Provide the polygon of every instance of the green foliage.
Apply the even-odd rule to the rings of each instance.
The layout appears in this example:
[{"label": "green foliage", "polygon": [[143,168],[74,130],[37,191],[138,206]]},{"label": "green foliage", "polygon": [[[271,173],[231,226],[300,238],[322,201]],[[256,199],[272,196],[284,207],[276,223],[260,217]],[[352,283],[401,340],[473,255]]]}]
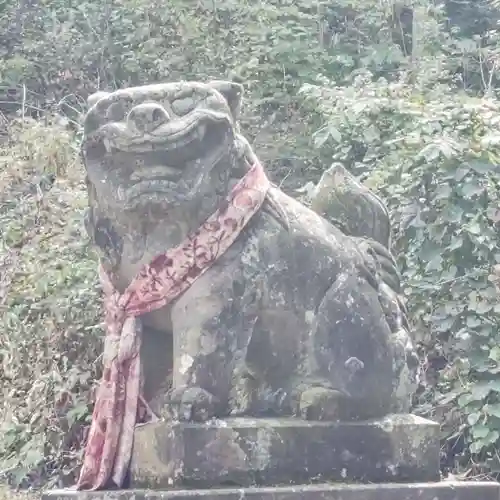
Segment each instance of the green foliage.
[{"label": "green foliage", "polygon": [[[303,93],[318,102],[326,123],[315,136],[317,146],[328,147],[334,160],[343,162],[365,178],[365,183],[381,193],[390,206],[395,226],[395,243],[403,276],[406,295],[419,340],[428,351],[437,350],[447,359],[437,385],[428,385],[421,399],[421,411],[432,416],[440,405],[459,407],[463,416],[461,421],[446,421],[445,432],[455,435],[464,432],[470,453],[489,459],[500,437],[500,314],[494,268],[500,261],[500,186],[498,179],[500,160],[500,103],[492,99],[471,98],[447,84],[439,84],[434,77],[428,78],[414,72],[401,72],[397,81],[388,82],[367,72],[360,74],[350,87],[326,86],[304,86]],[[447,75],[439,74],[441,80]]]},{"label": "green foliage", "polygon": [[315,114],[302,108],[296,94],[302,83],[316,83],[321,74],[346,79],[357,67],[367,67],[378,73],[395,66],[402,58],[400,49],[391,40],[391,7],[374,0],[366,1],[355,7],[347,0],[339,0],[317,5],[304,0],[268,0],[264,2],[171,0],[166,1],[119,0],[112,3],[93,0],[76,3],[67,0],[39,1],[29,8],[13,1],[0,18],[0,32],[11,33],[0,46],[0,83],[14,93],[5,100],[28,101],[30,109],[54,105],[73,119],[81,111],[84,99],[93,91],[164,80],[188,79],[229,78],[245,82],[247,98],[241,123],[245,134],[262,148],[261,156],[277,179],[288,178],[291,171],[321,168],[321,161],[309,146],[310,126]]},{"label": "green foliage", "polygon": [[[98,375],[96,363],[100,356],[101,344],[99,292],[96,286],[96,262],[83,232],[81,220],[86,201],[86,194],[72,138],[63,127],[26,120],[14,122],[9,129],[8,143],[0,149],[0,183],[2,187],[0,219],[0,371],[0,470],[16,485],[36,485],[48,479],[59,479],[61,475],[74,480],[74,470],[81,452],[82,425],[89,417],[92,388]],[[51,172],[59,175],[53,186]],[[63,176],[68,167],[72,169],[69,175]]]}]

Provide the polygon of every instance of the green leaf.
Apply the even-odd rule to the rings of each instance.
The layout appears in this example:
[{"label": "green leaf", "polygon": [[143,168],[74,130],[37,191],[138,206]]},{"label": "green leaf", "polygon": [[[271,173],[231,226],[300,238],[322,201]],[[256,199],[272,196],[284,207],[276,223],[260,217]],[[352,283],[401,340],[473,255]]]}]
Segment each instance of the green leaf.
[{"label": "green leaf", "polygon": [[456,181],[460,181],[470,172],[470,168],[465,166],[462,166],[458,168],[457,169],[454,176],[454,177]]},{"label": "green leaf", "polygon": [[331,124],[328,124],[322,128],[317,131],[313,136],[313,140],[315,147],[320,148],[324,146],[331,137],[335,142],[340,143],[342,139],[342,135],[341,134],[336,127]]},{"label": "green leaf", "polygon": [[500,403],[492,403],[494,404],[489,404],[485,405],[483,409],[487,414],[495,417],[500,418]]},{"label": "green leaf", "polygon": [[434,258],[429,261],[425,268],[427,272],[431,271],[440,270],[442,267],[443,263],[443,259],[441,255],[436,255]]},{"label": "green leaf", "polygon": [[472,413],[467,416],[467,421],[469,425],[473,426],[478,422],[481,417],[482,416],[478,413]]},{"label": "green leaf", "polygon": [[342,136],[340,132],[337,128],[332,125],[329,125],[328,128],[329,134],[333,139],[335,141],[339,144],[342,140]]},{"label": "green leaf", "polygon": [[32,449],[28,450],[24,457],[23,462],[24,466],[28,468],[30,468],[39,464],[45,459],[44,455],[40,450],[36,449]]},{"label": "green leaf", "polygon": [[500,436],[499,432],[495,430],[491,430],[487,435],[486,437],[482,439],[483,443],[485,443],[485,445],[490,445],[495,444],[498,440]]},{"label": "green leaf", "polygon": [[475,179],[471,179],[464,181],[461,187],[461,191],[464,197],[471,198],[475,197],[483,192],[485,188],[480,182]]},{"label": "green leaf", "polygon": [[500,208],[495,206],[489,206],[486,212],[487,216],[492,222],[496,224],[500,222]]},{"label": "green leaf", "polygon": [[[380,140],[380,134],[377,128],[372,124],[364,130],[363,129],[363,133],[364,141],[368,144],[370,144]],[[339,133],[339,140],[336,142],[341,142],[341,137]]]},{"label": "green leaf", "polygon": [[471,169],[480,174],[486,174],[490,172],[495,170],[495,166],[488,162],[481,161],[477,160],[479,161],[469,161],[468,164],[469,165]]},{"label": "green leaf", "polygon": [[453,402],[459,398],[460,392],[452,392],[452,393],[442,396],[438,401],[439,404],[445,406],[443,405],[447,405],[452,402]]},{"label": "green leaf", "polygon": [[479,401],[483,400],[491,391],[500,392],[500,381],[480,381],[482,382],[473,383],[470,390],[470,394],[474,400]]},{"label": "green leaf", "polygon": [[481,234],[481,229],[482,231],[480,224],[477,222],[473,221],[463,227],[468,231],[468,232],[474,235],[478,235]]},{"label": "green leaf", "polygon": [[317,131],[313,136],[313,140],[314,144],[315,147],[320,148],[327,142],[330,136],[329,130],[327,126],[325,126]]},{"label": "green leaf", "polygon": [[482,324],[482,323],[481,319],[475,316],[468,316],[466,319],[466,323],[469,328],[475,328]]},{"label": "green leaf", "polygon": [[[458,236],[452,235],[450,243],[448,247],[449,250],[455,250],[462,247],[464,243],[464,239],[462,235]],[[454,220],[449,219],[451,223],[452,222],[460,222],[461,218],[461,213],[458,219]]]},{"label": "green leaf", "polygon": [[87,404],[83,403],[80,403],[67,412],[66,416],[70,425],[72,425],[88,413],[88,408]]},{"label": "green leaf", "polygon": [[485,445],[484,444],[481,440],[477,440],[477,441],[472,442],[469,447],[471,453],[475,454],[479,453],[483,449]]},{"label": "green leaf", "polygon": [[472,436],[473,434],[474,439],[481,439],[486,438],[490,432],[490,428],[488,426],[480,424],[474,425],[476,424],[469,424],[472,425],[471,430]]},{"label": "green leaf", "polygon": [[437,200],[449,199],[452,193],[452,189],[450,185],[448,184],[441,184],[437,189],[435,193],[434,198]]},{"label": "green leaf", "polygon": [[[446,208],[443,214],[443,217],[452,223],[457,223],[461,222],[463,217],[464,213],[463,209],[458,206],[454,204],[449,204]],[[462,241],[461,237],[453,236],[454,239],[458,239]]]},{"label": "green leaf", "polygon": [[492,309],[493,305],[484,300],[477,302],[475,306],[475,312],[476,312],[481,315],[486,313]]},{"label": "green leaf", "polygon": [[495,380],[490,382],[490,386],[492,390],[498,393],[500,393],[500,378],[499,380]]},{"label": "green leaf", "polygon": [[472,395],[471,393],[465,393],[460,396],[457,401],[459,408],[465,408],[470,404],[475,401],[475,399]]},{"label": "green leaf", "polygon": [[499,346],[495,346],[490,350],[489,354],[489,358],[493,360],[493,361],[500,362],[500,348]]}]

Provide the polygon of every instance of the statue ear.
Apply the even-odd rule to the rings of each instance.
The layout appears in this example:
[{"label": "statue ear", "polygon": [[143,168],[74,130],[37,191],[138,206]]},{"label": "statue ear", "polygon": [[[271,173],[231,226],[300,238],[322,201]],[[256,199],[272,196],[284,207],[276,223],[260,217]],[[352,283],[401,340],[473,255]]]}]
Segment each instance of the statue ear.
[{"label": "statue ear", "polygon": [[239,118],[243,92],[243,87],[241,84],[233,82],[220,80],[214,80],[207,83],[210,87],[218,91],[226,100],[228,104],[231,111],[232,116],[235,121]]}]

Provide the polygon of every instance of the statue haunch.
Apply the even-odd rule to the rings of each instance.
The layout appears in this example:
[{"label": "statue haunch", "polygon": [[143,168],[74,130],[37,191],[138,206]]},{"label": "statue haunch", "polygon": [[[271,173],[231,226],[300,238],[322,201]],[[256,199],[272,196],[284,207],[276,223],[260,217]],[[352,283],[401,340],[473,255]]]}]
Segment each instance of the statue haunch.
[{"label": "statue haunch", "polygon": [[[142,358],[145,396],[157,412],[171,418],[202,421],[214,417],[239,416],[293,416],[317,420],[367,419],[407,410],[419,368],[409,335],[405,312],[399,297],[399,276],[387,245],[389,218],[381,201],[337,167],[330,180],[339,176],[346,182],[328,202],[320,182],[310,209],[272,186],[262,207],[226,252],[171,305],[142,317],[143,335]],[[242,91],[240,85],[220,81],[207,83],[182,82],[139,87],[91,96],[85,124],[84,154],[90,203],[86,224],[92,239],[101,252],[102,265],[116,276],[115,288],[123,291],[143,264],[182,241],[214,212],[231,188],[257,159],[248,142],[238,133],[237,121]],[[345,203],[350,200],[353,212],[351,225]],[[327,188],[333,193],[339,184],[334,182]],[[335,203],[342,203],[343,211],[335,209]],[[331,212],[340,214],[342,221],[336,219]]]}]

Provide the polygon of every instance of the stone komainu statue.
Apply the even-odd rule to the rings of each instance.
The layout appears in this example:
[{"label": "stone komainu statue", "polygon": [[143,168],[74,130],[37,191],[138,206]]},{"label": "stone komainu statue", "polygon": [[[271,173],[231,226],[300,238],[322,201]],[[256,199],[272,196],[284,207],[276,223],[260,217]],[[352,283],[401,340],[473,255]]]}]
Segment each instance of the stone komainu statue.
[{"label": "stone komainu statue", "polygon": [[[326,172],[318,185],[309,208],[270,185],[250,144],[238,132],[237,122],[242,92],[241,85],[219,81],[208,83],[180,82],[131,88],[93,96],[85,122],[84,155],[90,203],[86,224],[89,234],[102,255],[102,271],[107,277],[109,322],[132,332],[132,324],[118,318],[127,308],[135,310],[134,326],[142,342],[140,349],[142,377],[141,395],[155,414],[186,421],[232,416],[293,416],[314,420],[368,419],[407,410],[417,381],[418,363],[410,339],[396,266],[389,250],[389,219],[385,205],[338,165]],[[184,285],[159,305],[163,288],[154,284],[183,267]],[[136,299],[126,291],[133,285],[140,290],[140,274],[149,278],[150,307],[129,306]],[[210,232],[218,233],[221,242],[202,247],[195,242],[208,241]],[[131,367],[127,356],[119,357],[123,366]],[[110,339],[120,337],[112,325]],[[195,250],[186,258],[188,247]]]}]

